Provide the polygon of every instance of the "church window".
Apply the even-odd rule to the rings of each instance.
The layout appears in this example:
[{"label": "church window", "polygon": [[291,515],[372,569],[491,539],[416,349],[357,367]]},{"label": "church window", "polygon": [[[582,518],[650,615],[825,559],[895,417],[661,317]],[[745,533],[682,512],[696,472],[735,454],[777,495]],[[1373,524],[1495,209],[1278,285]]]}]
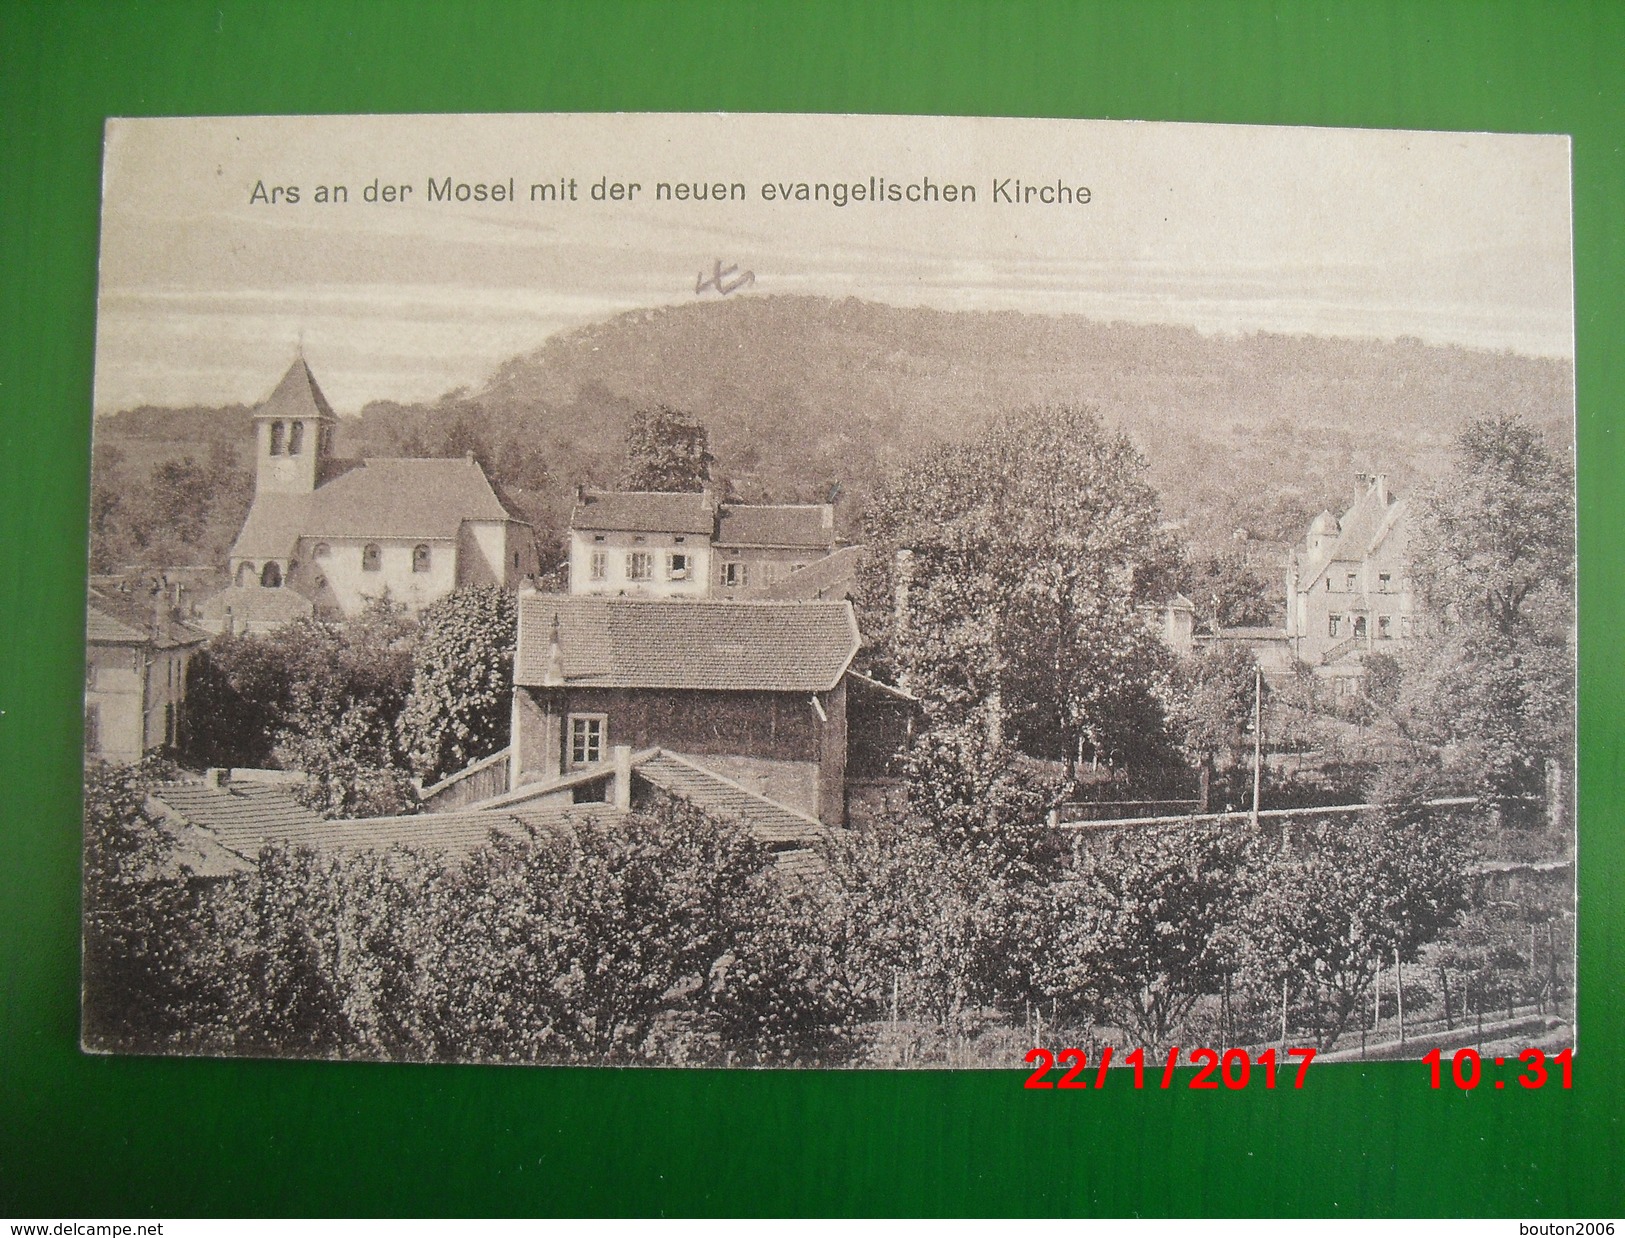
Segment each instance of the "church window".
[{"label": "church window", "polygon": [[291,424],[289,435],[287,454],[292,455],[301,454],[304,434],[304,422],[296,421]]},{"label": "church window", "polygon": [[279,565],[275,562],[268,562],[260,573],[260,583],[263,588],[279,588],[282,584],[282,575]]},{"label": "church window", "polygon": [[573,715],[569,716],[570,762],[572,767],[595,764],[603,760],[604,736],[607,720],[604,715]]},{"label": "church window", "polygon": [[269,454],[274,455],[283,454],[286,440],[286,426],[284,422],[279,421],[272,423],[270,438]]},{"label": "church window", "polygon": [[376,572],[381,570],[381,553],[380,548],[377,544],[369,543],[363,548],[362,559],[362,571]]},{"label": "church window", "polygon": [[414,573],[426,573],[430,571],[431,562],[430,553],[430,547],[426,544],[419,544],[413,549],[412,567]]},{"label": "church window", "polygon": [[331,551],[330,545],[325,542],[317,542],[313,549],[313,558],[318,560],[329,558]]},{"label": "church window", "polygon": [[253,562],[242,562],[237,569],[235,582],[238,587],[245,587],[254,576],[256,570]]}]

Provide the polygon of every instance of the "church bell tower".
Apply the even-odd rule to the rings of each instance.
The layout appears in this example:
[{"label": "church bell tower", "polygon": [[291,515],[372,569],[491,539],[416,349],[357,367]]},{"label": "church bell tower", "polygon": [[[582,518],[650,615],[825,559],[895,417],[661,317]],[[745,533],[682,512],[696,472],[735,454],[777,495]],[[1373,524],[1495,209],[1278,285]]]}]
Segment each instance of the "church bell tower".
[{"label": "church bell tower", "polygon": [[320,482],[323,464],[331,455],[333,434],[338,422],[302,355],[295,360],[272,393],[254,412],[256,435],[256,493],[291,494],[310,494]]}]

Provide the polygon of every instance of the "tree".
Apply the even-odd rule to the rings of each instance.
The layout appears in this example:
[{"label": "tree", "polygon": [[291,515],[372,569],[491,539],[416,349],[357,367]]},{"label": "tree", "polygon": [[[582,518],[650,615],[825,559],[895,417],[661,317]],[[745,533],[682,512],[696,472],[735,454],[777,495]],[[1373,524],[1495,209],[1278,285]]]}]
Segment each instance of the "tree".
[{"label": "tree", "polygon": [[1236,956],[1239,931],[1251,892],[1250,874],[1255,848],[1252,838],[1232,825],[1206,824],[1125,830],[1080,851],[1071,869],[1052,891],[1052,915],[1056,928],[1046,980],[1052,998],[1127,1032],[1137,1045],[1161,1049],[1170,1043],[1199,998],[1217,989]]},{"label": "tree", "polygon": [[1228,548],[1218,551],[1191,551],[1180,572],[1180,588],[1194,602],[1197,620],[1208,631],[1216,635],[1226,628],[1246,626],[1280,625],[1284,599],[1275,596],[1275,592],[1250,559],[1235,548]]},{"label": "tree", "polygon": [[1449,822],[1437,811],[1414,799],[1347,819],[1291,828],[1299,834],[1297,847],[1277,853],[1260,875],[1260,893],[1249,911],[1249,979],[1264,1003],[1278,1001],[1283,981],[1299,996],[1322,1051],[1332,1047],[1363,1000],[1378,970],[1392,962],[1397,951],[1402,960],[1414,962],[1423,946],[1440,937],[1467,905],[1466,854]]},{"label": "tree", "polygon": [[413,652],[413,682],[398,722],[399,741],[416,774],[428,784],[504,748],[509,740],[513,661],[517,630],[517,606],[512,594],[494,585],[462,588],[424,610],[419,617],[420,628]]},{"label": "tree", "polygon": [[715,460],[710,451],[710,438],[706,427],[691,414],[660,404],[652,410],[640,410],[632,414],[626,445],[626,471],[621,482],[623,489],[649,491],[698,491],[709,481]]},{"label": "tree", "polygon": [[1205,810],[1210,782],[1220,756],[1225,757],[1229,766],[1236,764],[1247,744],[1247,735],[1253,719],[1257,664],[1250,650],[1220,644],[1204,650],[1180,668],[1172,713],[1185,750],[1196,760],[1202,779],[1202,800]]},{"label": "tree", "polygon": [[1432,622],[1433,635],[1407,654],[1398,701],[1406,723],[1431,739],[1460,744],[1477,754],[1481,789],[1497,814],[1538,791],[1547,763],[1571,760],[1575,668],[1573,647],[1574,483],[1570,462],[1547,447],[1538,433],[1514,417],[1475,420],[1458,436],[1453,470],[1419,497],[1410,543],[1410,574]]},{"label": "tree", "polygon": [[986,709],[997,728],[1007,719],[1027,750],[1064,759],[1071,770],[1086,739],[1099,750],[1133,750],[1143,741],[1146,719],[1159,716],[1156,687],[1167,672],[1167,657],[1136,608],[1169,590],[1176,549],[1162,530],[1156,497],[1145,479],[1145,463],[1126,437],[1108,432],[1090,409],[1036,408],[1002,419],[969,444],[934,447],[891,476],[872,498],[866,513],[868,544],[875,549],[861,587],[866,626],[881,646],[876,658],[905,679],[934,716],[954,722]]}]

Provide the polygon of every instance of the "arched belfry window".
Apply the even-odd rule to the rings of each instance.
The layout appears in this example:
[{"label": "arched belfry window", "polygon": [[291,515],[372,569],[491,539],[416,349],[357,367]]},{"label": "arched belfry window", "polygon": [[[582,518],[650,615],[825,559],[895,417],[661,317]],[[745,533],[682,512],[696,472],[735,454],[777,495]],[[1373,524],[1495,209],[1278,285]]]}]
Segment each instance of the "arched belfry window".
[{"label": "arched belfry window", "polygon": [[317,542],[313,549],[313,558],[320,560],[328,558],[331,552],[330,545],[325,542]]},{"label": "arched belfry window", "polygon": [[254,564],[250,562],[244,562],[239,565],[236,574],[235,582],[238,587],[244,587],[252,580],[256,570]]},{"label": "arched belfry window", "polygon": [[267,588],[279,588],[282,584],[282,574],[279,565],[275,562],[268,562],[261,571],[260,578],[261,586]]},{"label": "arched belfry window", "polygon": [[369,543],[364,547],[362,557],[362,567],[363,571],[375,572],[381,570],[381,554],[380,547],[376,544]]},{"label": "arched belfry window", "polygon": [[304,422],[295,420],[291,425],[289,433],[287,454],[292,455],[300,454],[302,448],[304,433]]},{"label": "arched belfry window", "polygon": [[425,573],[429,571],[431,563],[430,548],[427,544],[419,544],[414,547],[412,563],[414,573]]},{"label": "arched belfry window", "polygon": [[271,425],[269,454],[276,455],[283,454],[286,440],[286,424],[281,421],[276,421]]}]

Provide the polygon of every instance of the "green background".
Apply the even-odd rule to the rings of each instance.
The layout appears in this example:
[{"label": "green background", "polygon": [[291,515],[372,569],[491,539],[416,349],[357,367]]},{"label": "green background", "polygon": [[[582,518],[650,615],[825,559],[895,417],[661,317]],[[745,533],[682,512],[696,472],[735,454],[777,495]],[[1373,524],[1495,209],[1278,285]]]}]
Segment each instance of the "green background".
[{"label": "green background", "polygon": [[[1625,237],[1625,4],[1462,3],[1316,4],[610,4],[146,3],[49,5],[0,0],[0,824],[0,1213],[17,1218],[107,1215],[695,1213],[1499,1214],[1544,1219],[1622,1212],[1622,1042],[1621,632],[1622,249]],[[1103,1092],[1023,1092],[1019,1072],[899,1074],[543,1070],[85,1058],[76,1050],[79,761],[84,559],[101,129],[106,115],[719,109],[1032,115],[1572,133],[1574,140],[1581,525],[1581,1054],[1574,1091],[1430,1092],[1421,1065],[1312,1068],[1305,1091],[1135,1092],[1117,1079]]]}]

